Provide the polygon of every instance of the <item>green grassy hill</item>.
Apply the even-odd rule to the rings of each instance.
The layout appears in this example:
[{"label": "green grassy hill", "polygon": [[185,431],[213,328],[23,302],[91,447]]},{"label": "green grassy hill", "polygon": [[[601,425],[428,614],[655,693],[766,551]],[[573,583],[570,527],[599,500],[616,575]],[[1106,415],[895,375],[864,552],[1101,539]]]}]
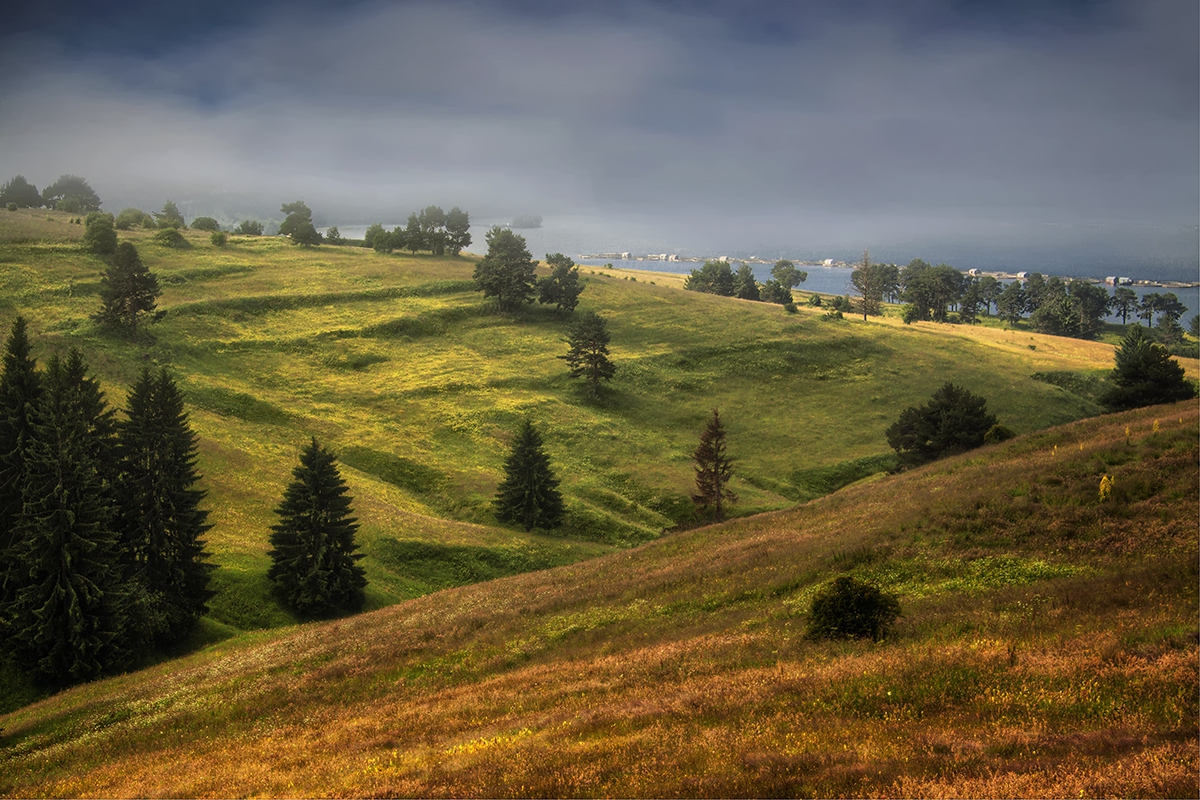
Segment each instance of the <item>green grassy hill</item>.
[{"label": "green grassy hill", "polygon": [[[665,536],[644,546],[561,567],[437,593],[349,619],[242,635],[167,664],[73,689],[0,718],[0,793],[7,796],[296,795],[396,796],[1196,796],[1198,785],[1197,515],[1200,451],[1197,405],[1193,402],[1086,420],[859,485],[793,508]],[[845,572],[873,580],[900,596],[904,617],[883,643],[809,641],[803,635],[809,601],[820,584]],[[1104,474],[1114,479],[1112,497],[1102,502],[1097,488]]]},{"label": "green grassy hill", "polygon": [[[680,291],[675,277],[584,272],[587,283],[581,307],[609,318],[618,373],[602,402],[586,403],[559,358],[570,319],[537,306],[514,316],[495,313],[470,286],[474,258],[385,255],[350,247],[297,248],[278,238],[231,237],[229,248],[214,248],[204,232],[187,232],[192,248],[177,251],[152,242],[147,231],[122,232],[161,280],[166,318],[152,329],[153,340],[134,343],[103,335],[92,322],[104,261],[79,249],[80,227],[56,211],[0,212],[0,325],[19,313],[29,318],[39,357],[79,345],[117,407],[143,365],[170,365],[187,393],[200,445],[218,593],[198,641],[295,621],[270,596],[265,578],[268,527],[302,443],[315,434],[340,455],[361,522],[371,609],[447,586],[575,561],[653,539],[690,516],[691,454],[708,413],[718,406],[728,427],[742,514],[786,507],[885,470],[893,463],[883,433],[903,407],[924,401],[943,380],[953,380],[983,395],[1005,424],[1022,433],[1097,413],[1083,382],[1034,380],[1034,373],[1061,373],[1093,379],[1111,367],[1111,346],[1001,330],[827,319],[816,309],[789,316],[778,307]],[[512,432],[526,414],[541,426],[567,498],[568,523],[552,537],[497,527],[489,505]]]}]

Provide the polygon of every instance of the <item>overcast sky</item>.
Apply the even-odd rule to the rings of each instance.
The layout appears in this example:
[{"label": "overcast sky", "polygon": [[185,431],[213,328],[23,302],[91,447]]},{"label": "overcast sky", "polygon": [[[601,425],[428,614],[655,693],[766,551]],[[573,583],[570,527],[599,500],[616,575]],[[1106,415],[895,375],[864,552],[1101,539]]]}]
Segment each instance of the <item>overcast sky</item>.
[{"label": "overcast sky", "polygon": [[730,247],[942,248],[950,253],[1015,245],[1052,248],[1129,236],[1167,261],[1195,265],[1200,196],[1200,13],[1195,0],[1103,3],[650,2],[238,3],[101,3],[43,1],[7,11],[0,52],[0,181],[20,173],[41,188],[65,172],[86,176],[112,212],[129,203],[156,210],[166,198],[236,214],[302,197],[325,222],[398,221],[423,204],[458,205],[480,218],[527,212],[663,230],[672,245],[689,236],[710,242],[719,228]]}]

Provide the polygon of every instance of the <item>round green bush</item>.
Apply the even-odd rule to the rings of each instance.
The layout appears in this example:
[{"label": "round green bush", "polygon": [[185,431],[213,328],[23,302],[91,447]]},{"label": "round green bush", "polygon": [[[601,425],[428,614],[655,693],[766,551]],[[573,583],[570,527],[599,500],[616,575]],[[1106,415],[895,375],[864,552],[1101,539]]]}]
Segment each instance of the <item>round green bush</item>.
[{"label": "round green bush", "polygon": [[1009,440],[1015,437],[1016,433],[1009,428],[1003,425],[995,424],[988,429],[984,436],[984,444],[994,444]]},{"label": "round green bush", "polygon": [[228,239],[226,232],[222,231],[214,231],[211,235],[210,240],[212,244],[217,247],[225,247],[227,243]]},{"label": "round green bush", "polygon": [[191,245],[178,229],[171,227],[159,230],[152,238],[157,243],[169,247],[179,249],[187,248]]},{"label": "round green bush", "polygon": [[807,637],[818,639],[867,638],[878,641],[885,637],[896,620],[901,614],[899,602],[894,595],[882,591],[875,586],[848,576],[841,576],[821,589],[813,600],[808,620]]},{"label": "round green bush", "polygon": [[14,202],[9,202],[6,207],[8,211],[14,212],[18,210],[18,205]]},{"label": "round green bush", "polygon": [[217,220],[211,217],[204,216],[195,218],[190,226],[194,229],[215,232],[220,230],[220,226]]}]

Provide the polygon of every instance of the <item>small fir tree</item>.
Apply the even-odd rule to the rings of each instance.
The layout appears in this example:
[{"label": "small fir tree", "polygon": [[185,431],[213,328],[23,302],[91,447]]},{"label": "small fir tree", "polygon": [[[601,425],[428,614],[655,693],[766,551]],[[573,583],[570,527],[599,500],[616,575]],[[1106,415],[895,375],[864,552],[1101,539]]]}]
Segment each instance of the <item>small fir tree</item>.
[{"label": "small fir tree", "polygon": [[360,609],[364,600],[365,572],[356,562],[362,558],[354,537],[359,525],[352,514],[348,489],[337,468],[335,457],[314,439],[301,452],[300,463],[293,471],[293,480],[286,488],[282,502],[276,510],[281,522],[272,527],[270,538],[272,564],[267,574],[286,604],[304,616],[319,616]]},{"label": "small fir tree", "polygon": [[536,528],[554,528],[560,526],[564,512],[563,498],[557,488],[559,483],[552,472],[548,455],[544,452],[542,438],[530,419],[525,419],[504,466],[505,476],[498,489],[493,503],[500,521],[520,523],[528,532]]},{"label": "small fir tree", "polygon": [[208,512],[198,507],[206,492],[195,487],[200,478],[196,467],[197,439],[189,424],[181,392],[165,368],[155,377],[147,367],[129,395],[125,421],[118,424],[119,474],[116,493],[120,508],[119,525],[122,535],[122,552],[130,577],[142,587],[147,606],[143,612],[149,635],[159,642],[177,641],[189,632],[207,610],[206,602],[215,594],[208,588],[209,576],[214,566],[208,562],[202,538],[211,527],[206,521]]},{"label": "small fir tree", "polygon": [[712,417],[701,435],[700,442],[693,454],[696,476],[696,493],[691,497],[698,509],[718,520],[723,519],[727,505],[737,502],[737,495],[727,486],[732,477],[732,460],[726,453],[725,431],[717,409],[713,409]]},{"label": "small fir tree", "polygon": [[162,313],[155,314],[156,302],[161,293],[157,278],[142,262],[134,245],[123,241],[117,248],[110,265],[101,281],[100,291],[102,306],[96,317],[98,321],[116,327],[127,327],[131,335],[137,334],[139,320],[143,314],[152,314],[152,321],[160,320]]},{"label": "small fir tree", "polygon": [[594,398],[600,394],[600,380],[610,380],[615,373],[615,367],[609,358],[608,344],[610,339],[605,320],[594,312],[586,312],[570,327],[566,341],[569,346],[568,354],[557,357],[565,360],[569,364],[571,378],[584,378],[587,393],[589,397]]}]

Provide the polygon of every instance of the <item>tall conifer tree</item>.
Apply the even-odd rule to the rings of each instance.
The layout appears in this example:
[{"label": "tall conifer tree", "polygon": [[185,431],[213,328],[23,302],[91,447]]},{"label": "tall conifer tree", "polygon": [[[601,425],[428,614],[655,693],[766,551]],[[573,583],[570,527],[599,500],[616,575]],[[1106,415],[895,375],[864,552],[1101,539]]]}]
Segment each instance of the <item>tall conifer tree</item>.
[{"label": "tall conifer tree", "polygon": [[293,471],[293,481],[286,488],[282,502],[276,510],[281,522],[272,527],[270,538],[272,563],[268,575],[288,605],[306,617],[360,609],[364,600],[363,589],[367,583],[364,570],[355,563],[362,558],[354,538],[359,523],[351,515],[351,500],[348,489],[337,468],[335,457],[314,439],[301,451],[300,464]]},{"label": "tall conifer tree", "polygon": [[118,451],[121,469],[117,487],[124,558],[129,576],[143,588],[141,615],[148,633],[160,642],[176,641],[188,633],[207,610],[206,602],[214,595],[207,585],[213,565],[208,562],[202,537],[211,526],[206,523],[207,512],[198,507],[206,492],[194,487],[198,481],[196,437],[189,425],[181,392],[165,368],[155,377],[147,367],[128,397],[127,419],[118,425]]},{"label": "tall conifer tree", "polygon": [[527,531],[536,528],[553,528],[560,525],[564,513],[563,498],[557,489],[559,482],[552,472],[548,455],[544,451],[541,436],[530,420],[525,419],[505,464],[505,477],[498,488],[494,503],[500,521],[520,523]]},{"label": "tall conifer tree", "polygon": [[14,321],[5,346],[3,361],[3,372],[0,376],[0,557],[12,543],[12,529],[21,511],[26,452],[32,433],[31,414],[40,397],[40,378],[36,370],[36,362],[30,354],[31,350],[25,318],[18,316]]},{"label": "tall conifer tree", "polygon": [[23,510],[17,526],[18,541],[12,546],[6,578],[14,598],[8,614],[9,645],[21,664],[60,685],[89,679],[117,664],[123,656],[117,643],[124,624],[124,597],[110,483],[112,419],[96,381],[87,377],[81,354],[73,349],[67,359],[51,358],[44,377],[44,395],[34,414],[30,447],[27,452]]}]

